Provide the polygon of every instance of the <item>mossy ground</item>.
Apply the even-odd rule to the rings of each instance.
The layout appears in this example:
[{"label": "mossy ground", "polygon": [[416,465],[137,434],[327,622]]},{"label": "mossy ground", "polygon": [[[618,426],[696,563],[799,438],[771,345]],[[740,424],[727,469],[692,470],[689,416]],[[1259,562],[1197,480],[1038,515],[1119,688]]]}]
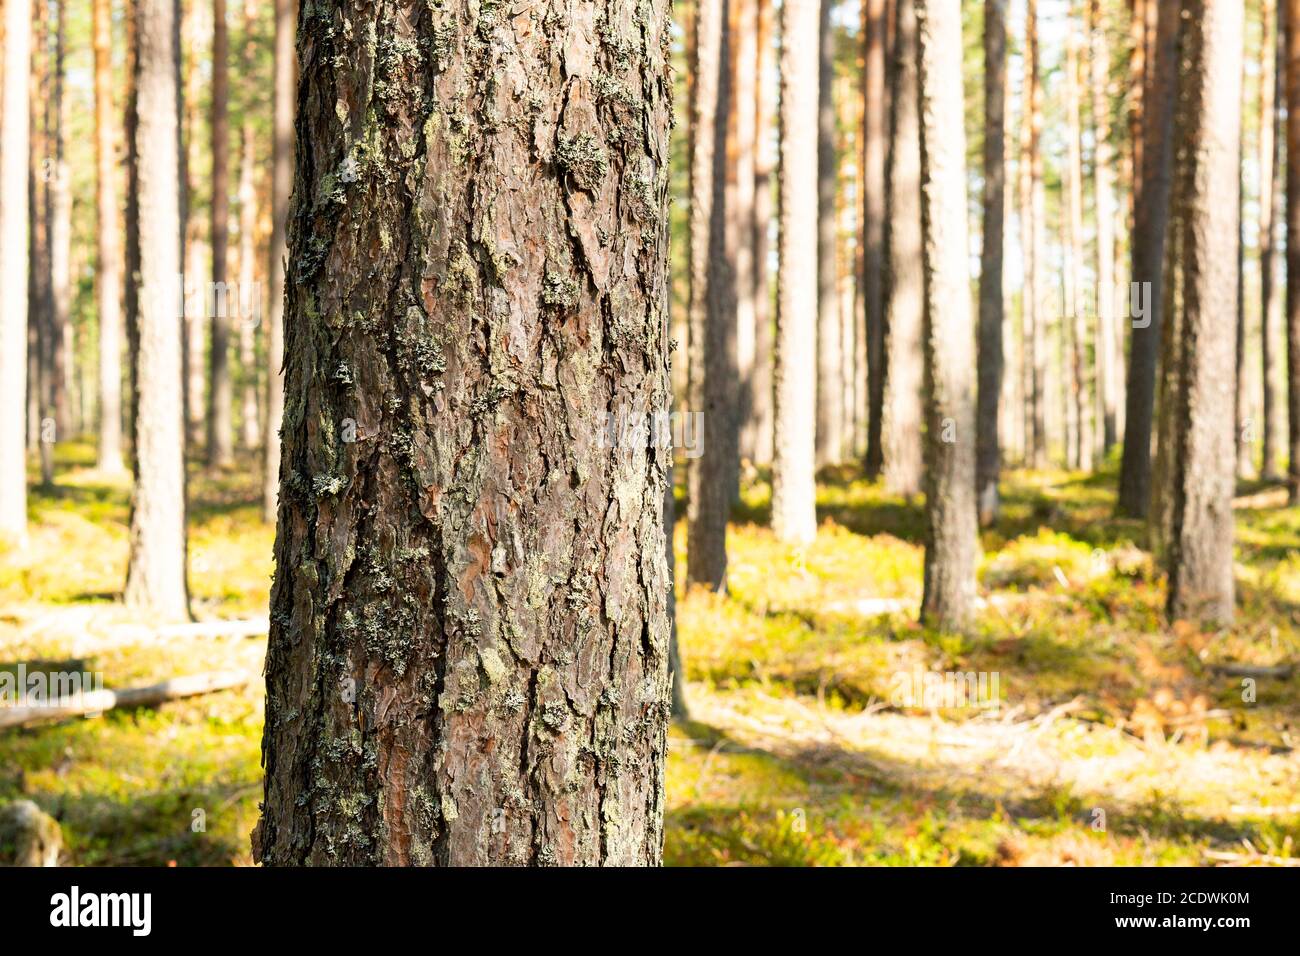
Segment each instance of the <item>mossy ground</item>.
[{"label": "mossy ground", "polygon": [[[1064,472],[1010,473],[999,526],[984,533],[980,572],[982,608],[970,635],[940,634],[914,624],[921,583],[921,503],[893,497],[849,468],[821,475],[819,538],[807,549],[786,548],[764,528],[769,491],[762,474],[748,481],[729,533],[730,594],[723,598],[679,586],[679,627],[692,717],[671,731],[665,859],[670,864],[1177,864],[1295,858],[1300,830],[1300,677],[1257,679],[1253,703],[1244,700],[1242,680],[1216,669],[1221,664],[1275,665],[1300,659],[1300,513],[1267,486],[1243,487],[1236,515],[1240,616],[1232,630],[1208,631],[1162,623],[1164,589],[1135,523],[1113,519],[1113,469],[1093,478]],[[249,687],[144,709],[0,732],[0,802],[26,794],[62,821],[68,864],[246,864],[260,790],[261,688]],[[116,603],[125,571],[129,484],[95,473],[89,445],[60,445],[55,488],[32,492],[29,547],[0,552],[0,666],[70,661],[121,687],[212,669],[259,668],[265,639],[194,637],[139,641],[131,627],[144,623]],[[272,529],[261,524],[251,459],[244,470],[218,476],[192,471],[190,583],[199,619],[264,615],[270,582]],[[999,707],[932,709],[899,706],[891,693],[898,675],[916,668],[999,674]],[[684,572],[684,524],[675,530],[680,572]]]}]

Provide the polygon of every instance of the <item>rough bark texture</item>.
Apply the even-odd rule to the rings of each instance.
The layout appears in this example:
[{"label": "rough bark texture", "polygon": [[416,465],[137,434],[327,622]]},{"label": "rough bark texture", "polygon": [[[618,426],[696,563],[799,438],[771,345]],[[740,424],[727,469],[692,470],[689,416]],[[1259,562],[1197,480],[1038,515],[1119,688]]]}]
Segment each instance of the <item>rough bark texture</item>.
[{"label": "rough bark texture", "polygon": [[137,77],[135,121],[141,285],[138,298],[139,316],[136,369],[135,480],[130,522],[130,552],[124,598],[128,604],[149,609],[162,617],[187,618],[184,443],[181,379],[180,319],[176,306],[176,281],[179,270],[179,212],[174,9],[171,0],[140,0],[136,9]]},{"label": "rough bark texture", "polygon": [[692,186],[691,381],[691,407],[704,415],[703,453],[693,461],[689,474],[688,541],[687,580],[715,590],[726,590],[726,528],[738,478],[738,440],[736,414],[736,311],[734,259],[727,205],[727,131],[731,97],[729,0],[704,0],[698,6]]},{"label": "rough bark texture", "polygon": [[978,346],[978,398],[976,422],[976,498],[980,525],[988,526],[996,520],[999,507],[998,482],[1001,464],[999,437],[999,405],[1004,369],[1003,342],[1004,307],[1003,266],[1006,164],[1005,157],[1005,123],[1007,0],[984,0],[984,68],[985,134],[983,148],[984,187],[982,213],[983,230],[979,287]]},{"label": "rough bark texture", "polygon": [[1259,226],[1262,411],[1262,459],[1260,473],[1265,480],[1277,480],[1282,449],[1281,419],[1278,389],[1281,376],[1279,339],[1282,298],[1279,294],[1277,278],[1278,252],[1277,233],[1282,211],[1283,190],[1281,185],[1282,153],[1282,120],[1285,45],[1284,32],[1279,27],[1285,8],[1278,5],[1277,0],[1263,0],[1261,7],[1263,34],[1260,67],[1261,80],[1259,150],[1260,176]]},{"label": "rough bark texture", "polygon": [[26,3],[7,0],[4,9],[4,63],[0,121],[0,285],[5,291],[0,326],[0,522],[0,533],[22,540],[26,534],[26,424],[29,207],[28,177],[31,34],[31,12]]},{"label": "rough bark texture", "polygon": [[865,12],[863,90],[865,118],[863,128],[863,295],[866,342],[867,382],[867,423],[865,467],[869,476],[877,476],[883,466],[882,428],[885,366],[885,298],[886,166],[889,136],[889,0],[863,0]]},{"label": "rough bark texture", "polygon": [[771,277],[769,267],[769,231],[771,227],[774,156],[773,135],[775,100],[775,77],[772,0],[757,0],[755,131],[753,268],[754,290],[754,361],[750,394],[751,409],[748,423],[753,432],[751,448],[754,462],[763,466],[771,463],[773,452],[773,319]]},{"label": "rough bark texture", "polygon": [[1140,326],[1130,321],[1132,328],[1127,379],[1125,425],[1118,497],[1119,512],[1131,517],[1147,516],[1151,498],[1151,447],[1157,358],[1162,337],[1165,249],[1173,165],[1173,115],[1177,84],[1182,0],[1150,0],[1159,4],[1158,23],[1147,86],[1143,95],[1142,162],[1131,243],[1131,275],[1145,301],[1149,295],[1149,325]]},{"label": "rough bark texture", "polygon": [[922,620],[945,630],[960,630],[968,625],[974,605],[977,536],[975,490],[975,354],[968,265],[966,150],[962,80],[962,41],[960,0],[916,0],[923,245],[926,448],[926,542]]},{"label": "rough bark texture", "polygon": [[836,116],[833,92],[835,73],[835,35],[832,25],[832,0],[820,0],[818,51],[819,55],[818,146],[817,311],[817,368],[816,461],[819,466],[836,462],[840,459],[843,423],[842,408],[843,396],[841,323],[837,288],[836,159]]},{"label": "rough bark texture", "polygon": [[1180,96],[1178,115],[1179,166],[1174,195],[1176,242],[1180,255],[1170,280],[1177,290],[1170,300],[1171,320],[1180,332],[1174,388],[1162,398],[1172,406],[1162,445],[1168,440],[1170,526],[1166,554],[1169,577],[1168,606],[1169,616],[1230,624],[1233,614],[1233,500],[1235,460],[1233,409],[1235,340],[1233,324],[1223,320],[1236,312],[1239,227],[1241,76],[1243,48],[1243,9],[1238,0],[1187,0],[1185,89]]},{"label": "rough bark texture", "polygon": [[290,227],[283,468],[267,666],[264,810],[253,840],[256,857],[266,864],[655,864],[661,856],[665,730],[669,712],[667,586],[663,521],[667,443],[606,434],[607,415],[649,416],[668,409],[666,207],[671,102],[666,4],[588,3],[562,13],[452,1],[441,7],[387,2],[357,22],[341,10],[304,6],[299,23],[296,188]]},{"label": "rough bark texture", "polygon": [[1098,451],[1103,459],[1118,439],[1117,418],[1119,372],[1123,364],[1122,349],[1115,347],[1118,340],[1115,269],[1116,259],[1115,227],[1119,212],[1115,196],[1115,150],[1111,142],[1110,104],[1108,95],[1110,63],[1105,14],[1100,0],[1089,0],[1090,55],[1090,88],[1095,147],[1093,162],[1096,232],[1096,324],[1094,344],[1094,363],[1101,421]]},{"label": "rough bark texture", "polygon": [[780,541],[805,544],[816,537],[814,460],[816,397],[817,183],[818,69],[819,0],[784,0],[781,13],[780,108],[779,274],[777,285],[777,326],[775,356],[775,410],[772,527]]},{"label": "rough bark texture", "polygon": [[920,193],[920,153],[917,102],[916,29],[914,0],[898,0],[891,102],[891,132],[887,174],[888,209],[885,244],[888,275],[886,295],[886,365],[884,413],[884,471],[886,487],[895,494],[913,496],[921,491],[923,458],[922,407],[923,352],[922,343],[923,286]]},{"label": "rough bark texture", "polygon": [[294,129],[296,0],[274,0],[273,102],[270,234],[268,245],[268,291],[265,308],[268,366],[266,404],[265,466],[263,496],[263,516],[265,521],[275,521],[281,468],[281,429],[284,405],[284,333],[285,275],[287,256],[287,221],[294,166]]},{"label": "rough bark texture", "polygon": [[228,277],[229,202],[228,39],[226,19],[226,0],[213,0],[213,20],[211,116],[211,186],[210,227],[212,263],[212,288],[210,296],[205,297],[210,311],[211,341],[209,356],[208,430],[207,462],[210,466],[226,467],[233,463],[233,387],[230,358],[232,322],[232,310],[225,293]]}]

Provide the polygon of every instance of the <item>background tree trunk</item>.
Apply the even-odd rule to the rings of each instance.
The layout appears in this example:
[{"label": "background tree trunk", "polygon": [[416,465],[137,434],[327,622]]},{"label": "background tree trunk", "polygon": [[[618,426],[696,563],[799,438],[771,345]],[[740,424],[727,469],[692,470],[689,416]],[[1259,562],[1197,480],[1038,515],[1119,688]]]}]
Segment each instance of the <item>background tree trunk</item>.
[{"label": "background tree trunk", "polygon": [[1118,331],[1115,270],[1116,252],[1115,229],[1118,213],[1115,195],[1115,151],[1111,141],[1110,104],[1108,95],[1110,63],[1105,14],[1100,0],[1089,0],[1090,54],[1090,88],[1095,144],[1093,175],[1096,227],[1096,324],[1094,344],[1094,362],[1101,420],[1098,450],[1103,459],[1118,440],[1117,412],[1118,402],[1117,385],[1123,362],[1122,348],[1116,348],[1116,341],[1123,341]]},{"label": "background tree trunk", "polygon": [[294,172],[294,118],[296,59],[296,0],[274,0],[273,103],[271,191],[271,230],[268,245],[268,292],[265,310],[267,329],[267,369],[265,460],[263,499],[263,517],[267,522],[275,520],[281,467],[281,428],[284,405],[284,383],[283,374],[284,346],[283,321],[286,260],[288,255],[286,235],[289,204]]},{"label": "background tree trunk", "polygon": [[975,356],[969,285],[967,218],[965,111],[962,82],[962,41],[960,0],[916,0],[922,221],[923,236],[926,433],[926,543],[922,620],[945,630],[960,630],[970,622],[975,596],[976,509],[975,498]]},{"label": "background tree trunk", "polygon": [[[298,39],[301,66],[297,190],[290,232],[284,463],[268,651],[264,813],[254,836],[255,857],[269,865],[657,864],[661,859],[666,729],[670,706],[663,509],[670,450],[660,442],[605,442],[608,413],[648,416],[668,411],[667,180],[671,102],[666,2],[634,9],[603,2],[575,7],[565,42],[539,30],[490,49],[473,40],[495,22],[487,8],[459,0],[443,10],[421,6],[412,18],[379,15],[370,37],[304,16]],[[623,95],[602,97],[597,83],[610,67]],[[355,178],[336,178],[348,156],[355,158]],[[441,36],[424,61],[418,38]],[[364,127],[374,150],[354,148]]]},{"label": "background tree trunk", "polygon": [[863,0],[865,11],[863,97],[866,116],[863,131],[864,190],[863,194],[864,278],[864,300],[867,346],[867,423],[865,467],[868,475],[873,478],[880,473],[884,460],[882,436],[885,366],[885,310],[886,164],[889,146],[890,112],[889,20],[892,0]]},{"label": "background tree trunk", "polygon": [[1082,94],[1080,46],[1072,8],[1067,19],[1065,76],[1068,194],[1066,262],[1066,322],[1069,348],[1065,356],[1068,366],[1065,378],[1069,388],[1067,411],[1068,434],[1067,460],[1071,467],[1091,472],[1093,445],[1090,382],[1086,372],[1089,317],[1091,312],[1091,297],[1087,296],[1083,287],[1083,183],[1081,101]]},{"label": "background tree trunk", "polygon": [[1232,502],[1236,456],[1233,408],[1234,327],[1223,318],[1235,312],[1237,288],[1240,172],[1241,74],[1243,51],[1243,8],[1239,0],[1187,0],[1186,40],[1187,88],[1179,107],[1180,167],[1175,186],[1176,228],[1180,230],[1177,284],[1180,295],[1169,303],[1182,334],[1174,390],[1162,398],[1173,406],[1168,421],[1168,459],[1171,466],[1168,615],[1231,624],[1234,603]]},{"label": "background tree trunk", "polygon": [[[239,252],[238,307],[241,386],[241,443],[247,449],[256,449],[261,443],[261,424],[259,404],[259,369],[256,352],[256,338],[261,319],[261,300],[255,291],[256,273],[255,269],[257,206],[254,184],[255,138],[251,104],[245,103],[240,132],[240,170],[238,194],[239,212]],[[243,0],[243,23],[244,41],[241,62],[246,85],[255,77],[255,54],[256,4],[251,0]]]},{"label": "background tree trunk", "polygon": [[1286,252],[1287,274],[1286,308],[1287,385],[1288,391],[1288,471],[1289,497],[1292,504],[1300,502],[1300,0],[1286,0],[1285,28],[1286,45],[1287,165],[1286,223],[1287,235]]},{"label": "background tree trunk", "polygon": [[99,322],[99,422],[98,469],[116,474],[123,471],[121,386],[122,322],[121,312],[122,266],[116,181],[116,135],[112,97],[111,0],[93,0],[94,93],[95,97],[97,245],[96,300]]},{"label": "background tree trunk", "polygon": [[819,78],[818,52],[819,0],[783,0],[781,14],[780,105],[781,154],[779,205],[779,273],[777,285],[777,335],[775,353],[775,425],[772,504],[772,528],[780,541],[798,544],[811,542],[816,536],[815,438],[811,427],[816,415],[816,318],[812,307],[817,295],[818,128]]},{"label": "background tree trunk", "polygon": [[983,149],[984,186],[982,215],[983,229],[979,291],[978,344],[978,400],[976,424],[976,499],[980,525],[989,526],[996,520],[999,508],[998,482],[1001,464],[999,437],[999,402],[1003,379],[1003,327],[1004,317],[1003,262],[1006,166],[1005,151],[1005,124],[1007,0],[984,0],[984,74],[985,134]]},{"label": "background tree trunk", "polygon": [[127,603],[169,618],[189,617],[186,572],[185,485],[180,322],[176,306],[176,283],[179,272],[179,213],[174,8],[171,0],[139,0],[136,13],[137,77],[135,134],[139,209],[140,275],[137,369],[138,411],[135,421],[136,465],[130,524],[130,552],[124,598]]},{"label": "background tree trunk", "polygon": [[917,111],[916,28],[914,0],[897,0],[891,107],[891,134],[887,172],[888,210],[886,230],[888,273],[886,304],[886,370],[884,414],[885,483],[890,492],[908,497],[921,491],[923,452],[922,380],[923,376],[922,333],[923,292],[920,181],[919,119]]},{"label": "background tree trunk", "polygon": [[[773,123],[775,100],[775,71],[772,23],[772,0],[757,0],[755,135],[754,177],[755,181],[753,253],[754,303],[754,362],[750,395],[751,408],[749,422],[752,429],[752,453],[755,464],[771,464],[773,452],[773,400],[772,387],[773,347],[772,294],[769,264],[771,217],[772,213]],[[738,108],[747,108],[743,100]]]},{"label": "background tree trunk", "polygon": [[841,373],[843,348],[837,284],[837,240],[836,195],[837,190],[836,117],[833,91],[835,75],[835,34],[832,22],[833,0],[820,0],[818,50],[819,55],[818,146],[818,192],[817,365],[816,462],[819,466],[838,462],[841,456],[843,383]]},{"label": "background tree trunk", "polygon": [[1285,42],[1279,19],[1283,14],[1276,0],[1262,0],[1261,11],[1263,37],[1260,66],[1261,81],[1259,151],[1260,175],[1259,225],[1262,410],[1262,458],[1260,474],[1266,480],[1278,480],[1282,447],[1281,408],[1278,398],[1278,389],[1281,376],[1279,338],[1282,298],[1278,293],[1277,271],[1278,259],[1277,227],[1282,214],[1282,119]]},{"label": "background tree trunk", "polygon": [[231,313],[237,310],[225,293],[228,276],[229,188],[228,56],[229,52],[226,0],[213,0],[212,82],[211,99],[211,200],[210,215],[212,270],[212,290],[205,300],[210,313],[211,339],[209,358],[209,383],[207,464],[212,467],[226,468],[233,463],[233,386],[230,363]]},{"label": "background tree trunk", "polygon": [[27,4],[9,0],[4,5],[4,62],[0,120],[0,284],[5,290],[4,310],[0,310],[0,456],[0,533],[22,542],[26,536],[26,436],[27,349],[29,242],[28,180],[31,37],[31,10]]},{"label": "background tree trunk", "polygon": [[[733,77],[733,104],[729,112],[734,143],[730,151],[728,213],[730,217],[728,243],[734,251],[735,341],[737,372],[734,412],[738,434],[737,458],[752,462],[754,453],[753,406],[753,388],[755,353],[754,212],[755,190],[755,110],[749,107],[755,102],[757,58],[756,35],[757,23],[756,0],[730,0]],[[739,481],[734,485],[734,494],[739,495]]]},{"label": "background tree trunk", "polygon": [[1177,88],[1180,24],[1182,0],[1149,0],[1159,4],[1157,33],[1154,42],[1153,59],[1143,97],[1142,159],[1131,243],[1131,273],[1138,297],[1149,306],[1144,326],[1133,320],[1127,377],[1125,426],[1118,498],[1119,513],[1132,517],[1147,517],[1151,499],[1151,445],[1157,356],[1162,335],[1166,225],[1168,221],[1173,161],[1173,110]]},{"label": "background tree trunk", "polygon": [[69,397],[69,386],[73,356],[72,344],[70,259],[72,196],[69,166],[66,157],[65,57],[67,26],[67,3],[59,2],[57,12],[50,112],[52,116],[51,135],[53,143],[49,184],[51,297],[49,409],[56,426],[55,432],[59,440],[67,440],[72,430]]},{"label": "background tree trunk", "polygon": [[[738,431],[736,417],[736,297],[734,263],[734,229],[730,229],[727,196],[727,134],[731,104],[731,73],[730,0],[703,0],[696,43],[698,61],[695,154],[698,205],[693,198],[692,249],[703,247],[702,269],[692,275],[692,298],[698,315],[692,317],[692,332],[698,331],[698,345],[692,344],[692,386],[704,423],[703,452],[690,469],[690,497],[688,513],[688,582],[724,592],[726,585],[726,527],[738,480]],[[706,189],[711,198],[703,203]]]}]

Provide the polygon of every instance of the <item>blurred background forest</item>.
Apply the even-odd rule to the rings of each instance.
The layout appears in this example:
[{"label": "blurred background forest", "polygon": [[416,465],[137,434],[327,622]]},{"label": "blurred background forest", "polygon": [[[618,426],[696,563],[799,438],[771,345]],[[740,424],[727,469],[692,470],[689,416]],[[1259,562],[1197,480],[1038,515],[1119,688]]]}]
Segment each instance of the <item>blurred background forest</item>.
[{"label": "blurred background forest", "polygon": [[[1157,50],[1212,0],[991,0],[961,3],[970,286],[979,321],[981,409],[994,377],[992,473],[981,463],[975,614],[962,629],[920,623],[925,557],[921,318],[897,293],[910,283],[906,197],[907,143],[895,99],[917,66],[897,53],[900,0],[825,0],[814,48],[783,49],[777,0],[673,6],[674,116],[670,218],[674,408],[710,412],[717,388],[731,394],[737,469],[729,482],[677,454],[673,543],[680,686],[669,741],[665,862],[671,865],[1228,865],[1300,862],[1300,710],[1292,670],[1300,648],[1300,532],[1296,480],[1299,309],[1288,300],[1290,169],[1287,57],[1286,0],[1244,0],[1238,56],[1239,232],[1227,247],[1241,265],[1232,330],[1235,402],[1213,410],[1238,435],[1231,529],[1232,622],[1169,614],[1168,560],[1148,497],[1179,480],[1149,449],[1173,403],[1159,394],[1158,345],[1151,344],[1146,434],[1128,439],[1134,327],[1163,281],[1139,248],[1145,154],[1175,136],[1175,98],[1159,94],[1159,58],[1181,75],[1196,68]],[[30,149],[23,161],[32,209],[28,281],[25,512],[0,549],[0,668],[100,673],[107,688],[151,687],[192,675],[206,684],[98,715],[0,726],[0,803],[29,798],[61,824],[65,865],[247,865],[262,789],[263,663],[274,535],[275,295],[275,8],[269,0],[177,0],[182,270],[231,288],[228,309],[186,308],[183,376],[186,552],[190,622],[123,597],[131,538],[132,382],[127,315],[114,361],[101,346],[104,232],[118,236],[132,186],[123,117],[131,90],[129,1],[33,2]],[[815,536],[783,533],[773,507],[778,297],[789,276],[814,293],[791,332],[816,342],[815,419],[795,423],[815,445]],[[780,69],[793,59],[821,80],[815,276],[779,258]],[[993,693],[978,701],[924,699],[909,682],[925,673],[993,675]],[[706,338],[719,316],[730,324],[736,365],[729,383],[705,371]],[[990,156],[1005,189],[995,261],[986,242]],[[729,505],[729,522],[691,510],[708,492]],[[987,351],[986,296],[996,299],[997,367]],[[117,437],[105,434],[105,397],[120,402]],[[718,207],[727,239],[709,243],[708,216]],[[1175,178],[1185,155],[1172,148],[1163,178]]]}]

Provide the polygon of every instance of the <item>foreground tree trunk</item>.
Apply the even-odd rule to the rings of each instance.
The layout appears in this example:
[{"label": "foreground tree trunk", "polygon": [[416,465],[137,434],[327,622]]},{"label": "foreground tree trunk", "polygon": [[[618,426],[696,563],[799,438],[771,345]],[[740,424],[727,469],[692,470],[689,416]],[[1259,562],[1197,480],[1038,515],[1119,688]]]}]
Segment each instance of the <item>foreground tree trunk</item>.
[{"label": "foreground tree trunk", "polygon": [[136,10],[136,116],[135,121],[141,289],[138,298],[139,318],[136,368],[135,481],[130,520],[130,551],[124,597],[127,603],[169,618],[189,617],[186,572],[185,488],[180,321],[176,306],[180,231],[179,210],[174,7],[171,0],[139,0]]},{"label": "foreground tree trunk", "polygon": [[689,474],[688,541],[687,581],[720,591],[726,588],[726,527],[738,480],[736,310],[733,231],[728,229],[727,176],[728,115],[731,101],[729,0],[702,0],[697,11],[694,149],[692,177],[691,390],[693,407],[703,413],[704,430],[702,455],[693,461]]},{"label": "foreground tree trunk", "polygon": [[1142,159],[1131,243],[1131,274],[1138,300],[1146,305],[1145,316],[1133,318],[1127,378],[1125,425],[1118,495],[1118,512],[1134,518],[1147,517],[1151,500],[1151,445],[1157,358],[1162,337],[1165,247],[1173,169],[1173,112],[1177,86],[1182,0],[1149,0],[1159,4],[1157,29],[1143,98],[1142,121]]},{"label": "foreground tree trunk", "polygon": [[996,520],[999,508],[998,482],[1001,464],[999,437],[999,403],[1004,369],[1003,344],[1004,303],[1003,264],[1005,201],[1005,120],[1007,0],[984,0],[984,61],[985,133],[983,152],[984,189],[982,214],[983,230],[979,292],[978,340],[978,399],[976,423],[976,499],[980,525],[989,526]]},{"label": "foreground tree trunk", "polygon": [[891,102],[891,132],[887,176],[888,208],[886,239],[888,274],[886,306],[886,366],[884,416],[884,471],[886,488],[896,495],[913,496],[921,491],[923,455],[922,379],[923,375],[922,323],[923,301],[919,121],[917,102],[916,25],[914,0],[897,0],[895,48]]},{"label": "foreground tree trunk", "polygon": [[27,4],[8,0],[4,8],[4,61],[0,119],[0,285],[4,290],[4,307],[0,312],[0,533],[20,541],[26,537],[26,426],[28,293],[27,288],[29,228],[28,178],[31,36],[31,11]]},{"label": "foreground tree trunk", "polygon": [[[605,2],[574,7],[569,33],[558,36],[464,0],[437,9],[417,4],[409,17],[378,15],[371,36],[304,15],[299,29],[298,163],[290,232],[284,461],[266,673],[265,794],[253,850],[265,864],[656,864],[661,859],[665,731],[670,709],[663,516],[668,443],[621,436],[609,447],[608,414],[640,421],[668,410],[666,206],[671,100],[666,2],[632,9]],[[496,32],[514,40],[488,47],[477,38]]]},{"label": "foreground tree trunk", "polygon": [[274,0],[273,103],[270,232],[268,244],[268,290],[265,307],[267,361],[265,459],[263,490],[263,519],[269,522],[276,518],[281,463],[281,428],[284,404],[283,356],[284,350],[283,320],[286,259],[288,254],[286,236],[289,199],[293,183],[296,7],[296,0]]},{"label": "foreground tree trunk", "polygon": [[775,357],[775,428],[772,505],[772,527],[779,540],[797,544],[810,542],[816,537],[814,423],[816,411],[816,344],[818,147],[819,66],[818,62],[819,0],[783,0],[781,15],[780,106],[781,161],[780,165],[777,330]]},{"label": "foreground tree trunk", "polygon": [[967,251],[964,105],[962,85],[962,40],[960,0],[916,0],[923,244],[926,435],[926,542],[922,620],[945,631],[966,628],[974,606],[976,545],[974,329],[971,312]]},{"label": "foreground tree trunk", "polygon": [[1172,389],[1161,398],[1172,406],[1160,442],[1168,467],[1169,528],[1165,551],[1169,576],[1168,611],[1171,618],[1231,623],[1234,603],[1232,503],[1236,461],[1233,411],[1235,350],[1235,328],[1226,318],[1236,313],[1239,227],[1241,80],[1244,12],[1239,0],[1188,0],[1185,89],[1180,93],[1177,132],[1182,160],[1174,188],[1176,247],[1180,252],[1170,281],[1175,292],[1169,303],[1179,339]]}]

